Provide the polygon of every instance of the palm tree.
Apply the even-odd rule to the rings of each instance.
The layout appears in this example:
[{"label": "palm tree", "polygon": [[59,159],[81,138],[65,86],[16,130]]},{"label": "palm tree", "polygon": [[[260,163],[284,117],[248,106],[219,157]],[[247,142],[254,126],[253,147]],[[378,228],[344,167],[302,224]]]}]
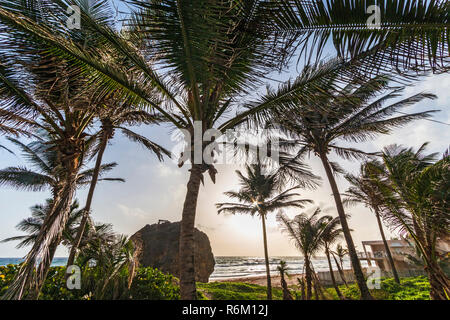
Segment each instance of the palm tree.
[{"label": "palm tree", "polygon": [[[348,287],[347,280],[346,282],[345,276],[343,270],[343,260],[346,255],[348,255],[348,250],[345,248],[340,244],[338,244],[335,250],[331,252],[336,264],[342,280],[347,287]],[[339,258],[339,262],[338,260],[336,257],[336,256]]]},{"label": "palm tree", "polygon": [[308,216],[308,214],[304,212],[290,219],[280,211],[277,215],[277,220],[280,224],[282,231],[286,233],[291,238],[295,245],[300,251],[304,258],[304,263],[306,283],[306,300],[310,300],[312,296],[312,286],[314,275],[311,259],[319,252],[323,245],[323,242],[321,237],[324,226],[333,217],[329,216],[325,216],[319,217],[321,212],[320,208],[317,208],[312,215]]},{"label": "palm tree", "polygon": [[[385,101],[398,96],[403,88],[389,89],[387,76],[379,76],[365,82],[355,81],[348,83],[341,89],[335,90],[340,82],[338,78],[330,80],[317,88],[310,88],[309,97],[299,96],[291,96],[285,100],[279,100],[280,108],[273,108],[263,115],[259,115],[256,121],[260,122],[277,123],[280,129],[286,132],[288,137],[285,142],[280,143],[280,147],[290,151],[295,150],[300,154],[311,151],[320,158],[332,190],[333,194],[356,279],[362,299],[371,299],[362,270],[350,232],[341,198],[334,174],[343,170],[338,165],[329,160],[329,154],[332,150],[338,155],[347,159],[363,157],[368,154],[355,148],[337,146],[337,139],[356,142],[366,141],[379,134],[387,134],[394,128],[399,127],[413,120],[428,117],[432,111],[422,112],[397,116],[392,116],[398,109],[421,101],[426,98],[433,99],[434,95],[426,93],[420,93],[401,100],[385,107]],[[320,73],[323,68],[328,68],[327,64],[319,64],[311,68],[306,68],[303,72],[293,83],[289,81],[280,87],[276,93],[271,90],[261,100],[276,96],[303,81]]]},{"label": "palm tree", "polygon": [[[21,149],[24,158],[28,160],[32,168],[20,167],[10,167],[0,170],[0,185],[8,185],[20,190],[35,191],[39,191],[50,190],[52,194],[52,201],[48,203],[52,207],[47,210],[45,217],[45,223],[42,224],[39,233],[36,237],[42,237],[42,229],[48,225],[48,220],[61,205],[65,204],[60,202],[67,187],[67,180],[66,169],[60,157],[61,153],[53,148],[48,149],[54,139],[48,135],[42,134],[38,140],[32,142],[27,145],[13,138],[8,138],[11,142]],[[49,249],[42,267],[41,276],[38,283],[43,283],[55,251],[63,235],[64,229],[60,233],[55,239],[49,239],[47,245]],[[88,169],[78,172],[74,181],[74,188],[85,185],[90,183],[93,175],[94,169]],[[114,163],[110,163],[101,165],[100,170],[101,175],[113,169],[118,164]],[[117,178],[101,178],[100,181],[123,181],[123,179]],[[38,243],[34,240],[33,247],[37,247]],[[66,197],[64,201],[69,201]]]},{"label": "palm tree", "polygon": [[386,215],[387,221],[392,227],[397,228],[411,236],[423,260],[429,279],[431,288],[430,293],[431,298],[437,300],[447,300],[450,295],[450,287],[448,278],[442,270],[438,262],[439,258],[435,248],[438,237],[448,234],[450,222],[449,207],[449,195],[450,159],[447,153],[441,160],[435,162],[436,154],[424,154],[427,143],[425,143],[415,151],[411,148],[405,148],[395,145],[385,147],[382,154],[383,165],[378,168],[378,173],[384,177],[383,181],[378,181],[378,185],[382,190],[389,209]]},{"label": "palm tree", "polygon": [[[16,229],[29,234],[28,235],[14,236],[3,240],[0,242],[20,241],[16,247],[20,248],[28,246],[34,243],[38,235],[46,216],[52,208],[52,199],[47,199],[45,205],[39,204],[30,208],[31,212],[31,217],[22,220],[16,227]],[[69,244],[73,241],[72,236],[74,233],[75,227],[79,224],[83,210],[79,210],[79,204],[77,199],[71,205],[69,217],[63,233],[62,243]],[[53,257],[56,247],[51,247],[51,254]]]},{"label": "palm tree", "polygon": [[[10,167],[0,170],[0,186],[11,186],[19,190],[30,191],[41,191],[50,190],[53,197],[56,197],[64,177],[61,173],[61,164],[58,157],[58,152],[53,149],[48,149],[49,137],[43,135],[39,139],[26,144],[14,138],[7,139],[19,148],[22,153],[23,158],[30,164],[30,168],[20,166]],[[90,184],[93,174],[94,169],[87,169],[79,172],[76,182],[77,186],[82,186]],[[117,166],[117,163],[107,163],[100,166],[100,177]],[[120,178],[100,178],[99,181],[118,181],[123,182],[124,180]]]},{"label": "palm tree", "polygon": [[345,299],[340,290],[336,282],[332,265],[331,261],[330,252],[331,252],[330,248],[334,243],[342,238],[342,229],[338,227],[340,227],[340,221],[339,216],[325,221],[321,237],[323,242],[323,244],[329,267],[331,279],[336,292],[338,296],[341,300]]},{"label": "palm tree", "polygon": [[[15,236],[3,240],[0,242],[20,241],[16,247],[19,248],[25,247],[31,245],[35,242],[44,221],[52,207],[52,199],[47,199],[45,205],[39,204],[31,207],[31,217],[22,220],[16,227],[19,230],[28,233],[28,235]],[[73,244],[77,231],[80,227],[80,223],[82,218],[83,209],[79,209],[79,203],[76,199],[72,204],[70,210],[70,214],[62,236],[61,243],[70,249],[73,245]],[[107,224],[94,224],[91,228],[95,230],[95,235],[85,233],[80,246],[83,248],[89,239],[99,237],[108,240],[111,226]],[[51,256],[54,256],[54,252],[57,247],[52,247]]]},{"label": "palm tree", "polygon": [[282,260],[281,259],[280,264],[277,268],[278,272],[279,270],[281,281],[281,285],[283,292],[283,300],[293,300],[293,298],[290,292],[285,279],[285,276],[289,276],[288,271],[287,273],[288,268],[286,262]]},{"label": "palm tree", "polygon": [[292,187],[280,193],[277,192],[282,188],[284,181],[280,178],[279,169],[273,173],[264,174],[262,163],[259,162],[252,165],[246,165],[246,176],[239,169],[236,172],[239,178],[241,188],[238,192],[232,191],[223,193],[231,198],[236,199],[238,203],[217,203],[218,213],[244,214],[248,214],[252,216],[257,215],[261,218],[262,224],[265,262],[266,266],[267,284],[267,298],[271,300],[272,296],[270,270],[268,250],[267,246],[266,223],[267,215],[271,212],[278,209],[290,207],[294,207],[303,208],[306,203],[311,203],[311,200],[303,199],[292,199],[300,194],[291,192],[300,186]]},{"label": "palm tree", "polygon": [[[93,299],[110,299],[129,298],[129,291],[135,274],[137,263],[136,250],[132,241],[126,236],[115,234],[110,227],[102,236],[90,237],[85,245],[81,248],[79,256],[77,260],[82,267],[91,269],[82,280],[84,281],[83,285],[89,289]],[[123,273],[128,274],[128,279],[124,280]]]},{"label": "palm tree", "polygon": [[[345,176],[346,180],[350,183],[350,187],[346,190],[345,195],[344,204],[361,203],[372,210],[376,217],[381,236],[389,263],[395,280],[400,285],[400,281],[389,246],[386,240],[380,215],[385,207],[383,195],[377,187],[376,183],[371,182],[371,180],[379,178],[375,175],[370,173],[370,168],[371,164],[366,162],[361,165],[359,177],[349,174]],[[379,164],[375,164],[374,165],[379,166]]]},{"label": "palm tree", "polygon": [[99,143],[93,175],[89,189],[82,219],[74,242],[69,254],[67,266],[72,265],[75,259],[77,251],[84,233],[88,219],[94,193],[101,167],[103,155],[108,144],[114,135],[115,130],[118,129],[130,140],[138,143],[156,155],[161,162],[164,154],[170,156],[170,152],[147,138],[124,126],[124,125],[131,126],[143,124],[157,124],[160,118],[145,111],[130,107],[126,105],[115,106],[114,98],[107,100],[114,101],[98,111],[101,124],[101,128],[96,135],[99,139]]},{"label": "palm tree", "polygon": [[[35,131],[39,130],[45,132],[49,138],[45,149],[55,151],[61,182],[53,191],[53,209],[46,217],[46,221],[42,226],[38,240],[34,243],[14,281],[8,290],[4,297],[20,299],[32,281],[32,272],[38,255],[42,257],[39,262],[36,279],[45,279],[51,260],[48,247],[59,243],[79,179],[79,174],[83,164],[84,157],[89,155],[88,149],[93,141],[89,137],[87,130],[93,124],[94,116],[93,105],[99,103],[99,99],[95,94],[99,88],[93,88],[85,77],[80,76],[80,70],[71,69],[72,60],[59,57],[51,56],[46,49],[20,36],[16,39],[20,44],[20,50],[9,50],[1,53],[2,68],[0,68],[1,98],[9,102],[11,111],[20,116],[25,115],[37,120],[31,121],[30,126]],[[39,10],[34,7],[29,12],[32,16],[29,21],[41,21],[42,16],[34,15]],[[80,34],[74,33],[70,34],[71,39],[78,44]],[[83,39],[83,48],[97,41]],[[32,2],[22,5],[32,5]]]},{"label": "palm tree", "polygon": [[[295,41],[299,40],[304,45],[309,42],[300,40],[310,35],[315,39],[332,34],[331,30],[337,30],[339,44],[352,45],[346,52],[357,52],[357,58],[370,57],[372,67],[377,59],[406,62],[397,65],[394,71],[416,69],[419,64],[411,63],[412,52],[404,47],[427,48],[415,60],[436,66],[441,56],[445,57],[448,33],[445,23],[445,6],[434,3],[424,9],[421,5],[403,6],[420,15],[403,12],[403,7],[392,5],[394,12],[388,11],[389,23],[399,18],[409,22],[419,16],[424,18],[407,27],[401,23],[383,24],[381,31],[355,27],[355,21],[348,22],[349,13],[363,24],[367,18],[361,4],[354,9],[342,0],[329,8],[323,8],[322,1],[264,1],[260,0],[218,1],[153,0],[145,2],[132,0],[135,9],[125,30],[117,32],[112,23],[106,0],[97,1],[92,11],[89,1],[77,0],[39,1],[40,7],[49,6],[52,12],[48,15],[45,10],[38,10],[36,1],[13,3],[0,0],[0,26],[8,30],[8,41],[1,45],[10,49],[13,43],[22,48],[28,45],[37,46],[56,56],[72,61],[74,73],[89,76],[91,85],[99,88],[99,92],[117,88],[123,97],[131,100],[139,106],[159,111],[174,127],[193,133],[194,122],[202,123],[202,133],[209,128],[218,128],[222,133],[244,121],[250,115],[274,106],[279,101],[280,95],[256,104],[223,123],[225,112],[236,108],[242,99],[242,95],[252,91],[261,84],[267,74],[286,66],[296,48]],[[182,217],[180,237],[180,261],[184,262],[180,269],[181,295],[183,299],[196,299],[193,242],[196,204],[203,173],[208,171],[214,181],[215,169],[211,164],[191,162],[190,176]],[[282,96],[303,95],[308,85],[319,87],[322,80],[343,70],[344,66],[336,64],[332,68],[290,88]],[[68,16],[66,9],[69,3],[80,6],[82,30],[67,30],[66,23]],[[117,59],[124,61],[125,71],[109,62]],[[408,27],[420,31],[420,38],[406,31]],[[67,35],[75,34],[80,41],[68,41]],[[400,56],[405,59],[392,59],[399,51],[395,48],[402,48]],[[85,38],[99,45],[85,46]],[[202,153],[207,144],[194,145]],[[188,160],[192,160],[194,152],[185,154]],[[398,31],[405,31],[402,37],[394,36]],[[156,66],[164,66],[165,75]],[[139,74],[131,79],[127,73]],[[349,36],[356,41],[345,41]],[[109,52],[116,58],[107,58]],[[322,46],[325,42],[312,42]],[[368,47],[368,52],[360,52]],[[366,70],[366,65],[359,63]]]},{"label": "palm tree", "polygon": [[331,43],[339,56],[349,58],[364,56],[362,73],[374,73],[396,70],[400,73],[419,72],[431,70],[437,72],[443,71],[448,73],[450,52],[449,39],[449,18],[450,4],[446,1],[379,0],[375,1],[318,0],[303,1],[281,0],[270,2],[271,14],[276,35],[289,38],[293,46],[297,44],[306,61],[323,57],[325,47]]}]

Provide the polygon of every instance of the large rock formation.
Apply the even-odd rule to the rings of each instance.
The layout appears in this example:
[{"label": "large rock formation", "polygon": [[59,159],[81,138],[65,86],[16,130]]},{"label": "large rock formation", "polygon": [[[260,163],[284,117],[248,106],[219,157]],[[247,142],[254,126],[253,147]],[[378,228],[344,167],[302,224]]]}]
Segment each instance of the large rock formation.
[{"label": "large rock formation", "polygon": [[[180,222],[176,222],[172,223],[161,219],[157,224],[147,225],[137,232],[131,237],[138,251],[138,257],[140,265],[152,267],[179,277],[179,244]],[[195,228],[194,236],[195,242],[195,263],[196,281],[203,282],[208,282],[210,274],[214,271],[215,262],[208,237],[206,234]]]}]

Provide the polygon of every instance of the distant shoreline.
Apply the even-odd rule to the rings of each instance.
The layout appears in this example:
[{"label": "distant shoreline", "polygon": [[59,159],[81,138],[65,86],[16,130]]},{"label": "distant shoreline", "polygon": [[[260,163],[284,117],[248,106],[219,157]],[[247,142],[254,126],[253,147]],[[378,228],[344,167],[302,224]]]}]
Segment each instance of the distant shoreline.
[{"label": "distant shoreline", "polygon": [[[267,285],[267,277],[259,275],[258,276],[238,277],[233,277],[221,279],[211,279],[208,283],[215,282],[240,282],[264,286]],[[298,283],[297,278],[304,275],[300,273],[292,274],[284,278],[288,285],[297,285]],[[278,275],[271,275],[271,281],[273,287],[281,287],[281,277]]]}]

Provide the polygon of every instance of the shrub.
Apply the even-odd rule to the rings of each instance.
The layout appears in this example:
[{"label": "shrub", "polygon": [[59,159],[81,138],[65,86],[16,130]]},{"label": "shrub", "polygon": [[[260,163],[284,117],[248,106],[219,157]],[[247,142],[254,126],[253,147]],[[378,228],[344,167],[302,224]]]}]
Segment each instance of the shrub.
[{"label": "shrub", "polygon": [[132,284],[130,292],[132,299],[157,300],[175,300],[179,299],[179,288],[177,284],[178,280],[171,275],[162,273],[158,270],[147,267],[148,268],[139,268]]},{"label": "shrub", "polygon": [[[165,274],[156,269],[148,267],[138,269],[130,289],[127,288],[128,278],[128,272],[121,272],[115,280],[106,287],[106,294],[102,295],[103,299],[130,299],[153,300],[170,300],[179,299],[179,288],[174,277],[171,275]],[[69,290],[66,286],[66,267],[51,267],[39,297],[40,300],[88,300],[97,298],[96,291],[99,290],[98,282],[106,275],[100,275],[97,268],[86,268],[82,270],[82,284],[80,290]],[[19,265],[10,265],[6,266],[0,266],[0,296],[4,294],[19,268]]]},{"label": "shrub", "polygon": [[[382,288],[370,290],[375,299],[386,300],[429,300],[430,298],[429,294],[430,286],[427,277],[423,276],[408,278],[401,278],[401,284],[397,284],[393,278],[382,278],[380,284]],[[355,300],[360,299],[359,291],[356,284],[350,284],[348,288],[344,286],[339,287],[341,291],[346,298]],[[334,289],[330,288],[326,291],[334,298],[337,299]]]}]

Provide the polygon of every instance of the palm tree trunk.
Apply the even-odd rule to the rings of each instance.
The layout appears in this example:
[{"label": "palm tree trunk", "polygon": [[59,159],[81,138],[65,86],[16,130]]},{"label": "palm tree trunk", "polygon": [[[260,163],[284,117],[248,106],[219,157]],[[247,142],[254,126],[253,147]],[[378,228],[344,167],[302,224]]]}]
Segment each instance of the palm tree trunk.
[{"label": "palm tree trunk", "polygon": [[183,208],[180,232],[179,249],[180,290],[180,295],[182,300],[194,300],[197,298],[196,293],[195,270],[194,257],[195,257],[194,236],[195,216],[200,185],[203,173],[201,164],[192,164],[190,171],[190,177],[187,186],[187,192]]},{"label": "palm tree trunk", "polygon": [[49,247],[49,259],[45,261],[45,266],[43,267],[45,274],[44,274],[38,279],[37,280],[35,284],[34,290],[31,290],[27,297],[27,300],[38,300],[39,296],[41,290],[44,285],[49,270],[57,248],[60,242],[60,237],[58,237]]},{"label": "palm tree trunk", "polygon": [[305,255],[304,259],[305,261],[305,270],[306,276],[305,274],[306,282],[306,300],[311,300],[312,294],[312,270],[310,265],[310,261],[308,255]]},{"label": "palm tree trunk", "polygon": [[103,131],[101,144],[98,153],[90,186],[88,193],[85,207],[83,210],[83,214],[81,222],[76,235],[75,240],[71,248],[69,256],[67,263],[67,267],[73,265],[75,260],[76,254],[81,242],[88,220],[93,197],[96,185],[97,185],[100,169],[102,162],[102,158],[108,142],[108,133],[105,131]]},{"label": "palm tree trunk", "polygon": [[305,287],[304,278],[302,274],[301,278],[297,278],[297,280],[300,286],[301,294],[301,300],[305,300]]},{"label": "palm tree trunk", "polygon": [[314,294],[315,300],[320,300],[319,297],[319,292],[316,281],[314,279]]},{"label": "palm tree trunk", "polygon": [[327,258],[330,271],[330,274],[333,285],[338,296],[340,300],[344,300],[344,298],[337,285],[336,280],[334,276],[334,272],[332,267],[330,255],[328,247],[327,249],[326,247],[325,251]]},{"label": "palm tree trunk", "polygon": [[284,274],[282,271],[280,275],[281,277],[281,283],[283,294],[283,300],[293,300],[293,298],[289,290],[287,283],[285,279]]},{"label": "palm tree trunk", "polygon": [[442,269],[436,260],[435,251],[435,246],[432,244],[434,240],[428,239],[427,243],[422,246],[424,249],[422,252],[424,263],[425,261],[425,270],[428,275],[430,286],[430,296],[432,300],[450,300],[450,284],[447,276]]},{"label": "palm tree trunk", "polygon": [[345,213],[339,191],[332,171],[328,161],[327,155],[323,152],[320,152],[320,157],[325,170],[332,190],[341,224],[344,235],[346,241],[349,254],[355,276],[361,295],[361,299],[368,300],[372,300],[373,298],[370,293],[359,261],[353,241],[347,221]]},{"label": "palm tree trunk", "polygon": [[[57,196],[55,202],[53,209],[46,217],[32,248],[26,257],[23,265],[19,270],[14,280],[3,297],[5,299],[14,299],[21,300],[26,293],[27,290],[31,289],[31,285],[33,281],[33,272],[37,258],[41,252],[48,253],[40,263],[36,271],[36,278],[35,294],[34,298],[37,298],[47,275],[51,262],[51,246],[60,239],[65,225],[69,216],[70,211],[70,207],[76,187],[76,172],[70,172],[68,176],[65,186],[61,192],[61,196]],[[52,238],[47,238],[47,236],[54,234]],[[59,230],[51,230],[56,227]]]},{"label": "palm tree trunk", "polygon": [[398,275],[394,261],[388,244],[386,240],[381,220],[378,209],[375,209],[375,213],[377,220],[378,225],[382,239],[386,252],[387,257],[392,270],[395,281],[399,284],[400,284],[400,279]]},{"label": "palm tree trunk", "polygon": [[427,265],[426,270],[428,275],[430,286],[430,296],[432,300],[450,300],[450,285],[447,276],[443,272],[439,265],[436,263],[431,263]]},{"label": "palm tree trunk", "polygon": [[272,293],[271,282],[270,269],[268,252],[267,243],[266,227],[265,222],[265,214],[261,214],[263,233],[263,237],[264,251],[266,268],[267,286],[267,298],[268,300],[272,300]]},{"label": "palm tree trunk", "polygon": [[340,265],[338,261],[334,255],[333,253],[333,258],[336,264],[341,278],[347,288],[348,288],[348,284],[345,278],[345,276],[343,270],[342,265]]}]

